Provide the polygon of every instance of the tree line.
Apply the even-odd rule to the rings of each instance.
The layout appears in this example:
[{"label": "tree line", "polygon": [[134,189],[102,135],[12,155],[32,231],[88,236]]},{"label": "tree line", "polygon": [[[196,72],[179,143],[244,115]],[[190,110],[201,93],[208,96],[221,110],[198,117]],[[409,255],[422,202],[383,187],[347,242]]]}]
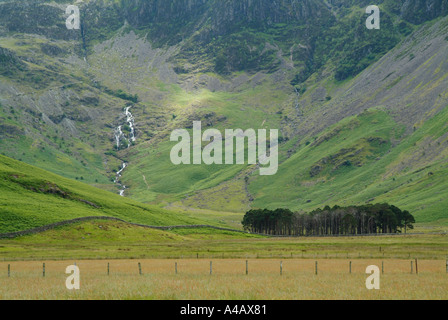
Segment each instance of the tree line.
[{"label": "tree line", "polygon": [[386,203],[382,204],[373,204],[358,206],[339,207],[339,206],[320,208],[307,213],[301,212],[293,212],[288,209],[281,208],[273,210],[265,209],[256,209],[248,211],[244,217],[242,223],[245,230],[254,233],[273,235],[294,236],[353,235],[396,233],[407,232],[408,229],[413,229],[413,223],[415,223],[415,219],[409,211],[399,209],[398,207]]}]

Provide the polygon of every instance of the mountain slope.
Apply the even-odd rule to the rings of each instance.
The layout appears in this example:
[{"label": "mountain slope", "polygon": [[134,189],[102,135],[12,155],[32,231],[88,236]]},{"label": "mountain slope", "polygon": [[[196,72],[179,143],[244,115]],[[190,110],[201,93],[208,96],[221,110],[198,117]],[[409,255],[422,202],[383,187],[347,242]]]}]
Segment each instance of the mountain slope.
[{"label": "mountain slope", "polygon": [[[144,202],[170,206],[241,213],[252,207],[289,207],[295,210],[306,210],[327,205],[388,201],[413,212],[419,222],[447,223],[444,213],[446,148],[447,64],[447,22],[448,5],[446,0],[383,0],[377,2],[381,10],[381,30],[367,30],[365,25],[367,1],[341,0],[256,0],[86,1],[80,5],[82,27],[79,31],[65,29],[65,0],[52,1],[4,1],[0,3],[0,126],[0,153],[74,179]],[[169,159],[171,144],[168,137],[174,129],[191,127],[194,120],[201,120],[204,126],[220,129],[280,129],[280,171],[273,177],[260,177],[256,168],[249,166],[174,166]]]},{"label": "mountain slope", "polygon": [[[257,198],[255,205],[279,206],[278,197],[272,197],[272,190],[280,191],[282,202],[298,208],[313,208],[323,203],[364,203],[370,201],[387,201],[415,212],[418,221],[437,221],[447,223],[444,209],[447,189],[444,180],[446,176],[448,133],[446,127],[448,107],[447,85],[448,65],[445,57],[448,52],[448,43],[446,39],[448,19],[443,18],[420,29],[381,59],[351,81],[337,87],[326,79],[316,84],[298,102],[309,115],[301,121],[297,116],[291,127],[300,136],[305,136],[297,152],[280,167],[279,177],[268,183],[266,178],[257,178],[251,186],[252,194],[267,194]],[[331,101],[320,102],[312,99],[318,91],[325,90],[332,97]],[[288,118],[293,118],[293,110],[289,109]],[[380,140],[383,144],[375,146]],[[303,141],[308,141],[308,147]]]},{"label": "mountain slope", "polygon": [[83,217],[106,216],[119,218],[131,222],[157,226],[168,225],[174,225],[197,224],[201,222],[196,219],[189,218],[180,214],[161,209],[157,207],[146,205],[76,181],[61,177],[51,173],[0,155],[0,233],[20,231],[67,220]]}]

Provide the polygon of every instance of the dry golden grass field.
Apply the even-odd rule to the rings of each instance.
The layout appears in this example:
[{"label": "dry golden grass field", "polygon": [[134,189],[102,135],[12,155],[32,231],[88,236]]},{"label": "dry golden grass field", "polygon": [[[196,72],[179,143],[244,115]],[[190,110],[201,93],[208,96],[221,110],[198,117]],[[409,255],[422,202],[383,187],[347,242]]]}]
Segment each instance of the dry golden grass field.
[{"label": "dry golden grass field", "polygon": [[[415,262],[413,262],[413,271],[411,275],[411,260],[393,260],[357,259],[352,261],[352,274],[349,273],[349,260],[339,259],[318,259],[318,275],[315,274],[315,260],[287,259],[282,261],[282,274],[280,274],[280,260],[270,259],[256,259],[248,260],[248,275],[246,275],[246,260],[217,259],[212,261],[213,271],[210,276],[210,259],[164,260],[101,260],[75,261],[80,271],[81,290],[70,291],[65,287],[66,277],[65,270],[67,266],[74,265],[74,261],[45,261],[45,277],[43,277],[43,262],[0,262],[0,299],[84,299],[107,299],[111,300],[134,299],[179,300],[322,300],[363,300],[413,299],[448,300],[448,275],[446,271],[445,260],[418,260],[418,274],[415,273]],[[368,265],[376,265],[381,269],[384,262],[384,272],[380,279],[380,290],[368,290],[365,284],[368,276],[365,272]],[[141,263],[142,275],[139,274],[138,262]],[[108,262],[110,267],[110,275],[106,274]],[[8,263],[12,272],[8,278]],[[177,275],[175,271],[175,263],[177,263]]]}]

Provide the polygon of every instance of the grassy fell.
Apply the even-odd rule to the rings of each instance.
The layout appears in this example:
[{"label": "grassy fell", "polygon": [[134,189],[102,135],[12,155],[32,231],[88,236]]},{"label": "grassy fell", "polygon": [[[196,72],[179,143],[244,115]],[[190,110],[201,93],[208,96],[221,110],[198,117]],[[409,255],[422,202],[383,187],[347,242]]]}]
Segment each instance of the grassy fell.
[{"label": "grassy fell", "polygon": [[0,155],[0,174],[2,178],[0,182],[0,232],[4,233],[25,230],[62,221],[89,216],[107,216],[119,218],[129,222],[139,223],[149,225],[175,225],[198,224],[199,220],[154,206],[146,205],[82,183],[77,181],[61,177],[54,174]]}]

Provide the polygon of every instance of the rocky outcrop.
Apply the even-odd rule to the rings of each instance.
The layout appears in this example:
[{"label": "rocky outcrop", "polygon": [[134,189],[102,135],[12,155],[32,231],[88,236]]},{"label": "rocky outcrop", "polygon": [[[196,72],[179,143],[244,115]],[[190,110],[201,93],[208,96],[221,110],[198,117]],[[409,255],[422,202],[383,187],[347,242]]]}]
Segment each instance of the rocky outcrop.
[{"label": "rocky outcrop", "polygon": [[400,13],[404,19],[413,23],[419,24],[424,22],[438,17],[448,15],[448,1],[444,0],[401,0],[401,4]]},{"label": "rocky outcrop", "polygon": [[26,69],[26,65],[20,60],[14,52],[5,48],[0,47],[0,74],[9,75],[7,74],[12,74],[13,72]]},{"label": "rocky outcrop", "polygon": [[54,39],[65,40],[79,40],[80,33],[72,30],[66,30],[64,16],[66,7],[62,5],[57,6],[49,1],[23,0],[17,1],[5,1],[0,4],[0,20],[6,31],[13,33],[20,33],[35,34]]}]

